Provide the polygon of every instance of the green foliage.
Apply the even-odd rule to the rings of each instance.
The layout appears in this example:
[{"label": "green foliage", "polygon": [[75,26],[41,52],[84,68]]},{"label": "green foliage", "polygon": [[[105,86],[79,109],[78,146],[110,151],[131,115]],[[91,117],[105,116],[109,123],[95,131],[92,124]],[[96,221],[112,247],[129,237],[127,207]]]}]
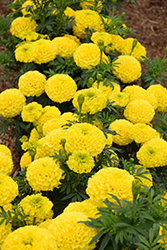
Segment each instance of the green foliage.
[{"label": "green foliage", "polygon": [[19,171],[19,174],[15,177],[14,178],[14,179],[18,185],[19,195],[20,196],[16,198],[17,202],[21,200],[28,195],[30,195],[34,193],[34,192],[28,182],[26,176],[27,167],[26,166],[23,170]]},{"label": "green foliage", "polygon": [[12,229],[13,231],[18,228],[21,227],[25,226],[26,224],[25,219],[30,215],[25,215],[24,211],[22,207],[18,205],[13,205],[11,209],[6,211],[2,208],[4,207],[0,207],[1,210],[0,215],[0,224],[1,226],[4,222],[6,226],[9,222],[12,226]]},{"label": "green foliage", "polygon": [[167,229],[164,225],[167,221],[165,214],[166,212],[164,208],[161,204],[161,200],[162,194],[157,195],[153,189],[149,190],[150,189],[146,188],[140,192],[138,199],[134,199],[132,203],[124,200],[120,201],[115,195],[110,194],[114,201],[112,202],[107,199],[104,202],[106,207],[98,208],[99,212],[99,218],[96,219],[90,218],[90,221],[83,222],[88,226],[98,229],[98,233],[92,240],[90,244],[100,239],[100,244],[97,249],[103,250],[106,249],[116,250],[119,249],[136,249],[136,245],[141,249],[162,249],[158,242],[158,241],[162,236],[159,237],[159,226],[163,226],[166,230]]},{"label": "green foliage", "polygon": [[152,60],[150,59],[146,59],[144,62],[145,65],[148,72],[142,75],[142,86],[144,86],[149,83],[149,85],[158,84],[156,83],[163,84],[162,80],[166,78],[162,76],[166,73],[167,73],[167,61],[166,57],[167,55],[167,51],[163,59],[158,58],[160,57],[156,57]]}]

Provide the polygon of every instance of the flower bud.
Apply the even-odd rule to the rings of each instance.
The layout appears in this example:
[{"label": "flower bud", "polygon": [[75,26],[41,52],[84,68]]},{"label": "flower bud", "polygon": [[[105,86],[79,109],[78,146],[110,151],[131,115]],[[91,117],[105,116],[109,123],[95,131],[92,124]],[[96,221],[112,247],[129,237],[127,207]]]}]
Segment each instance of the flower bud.
[{"label": "flower bud", "polygon": [[36,127],[37,127],[38,124],[37,121],[34,120],[33,122],[33,126]]},{"label": "flower bud", "polygon": [[97,74],[96,78],[97,78],[98,81],[102,79],[102,75],[101,74]]},{"label": "flower bud", "polygon": [[93,84],[94,80],[91,76],[88,80],[88,82],[91,86]]},{"label": "flower bud", "polygon": [[66,142],[66,139],[64,138],[61,139],[61,144],[64,146]]},{"label": "flower bud", "polygon": [[80,94],[78,97],[78,104],[81,105],[83,104],[85,98],[83,94]]},{"label": "flower bud", "polygon": [[139,194],[141,190],[141,184],[140,180],[136,179],[134,181],[133,179],[132,186],[132,191],[134,196],[137,197],[138,193]]}]

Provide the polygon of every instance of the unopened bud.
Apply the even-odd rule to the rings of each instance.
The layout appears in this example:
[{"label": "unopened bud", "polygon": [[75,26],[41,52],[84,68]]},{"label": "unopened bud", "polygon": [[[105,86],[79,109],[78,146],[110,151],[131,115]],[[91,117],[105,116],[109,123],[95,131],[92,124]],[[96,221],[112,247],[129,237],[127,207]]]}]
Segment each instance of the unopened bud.
[{"label": "unopened bud", "polygon": [[140,180],[135,179],[134,181],[133,179],[132,186],[132,191],[134,195],[134,196],[138,197],[136,196],[140,193],[141,189],[141,184]]},{"label": "unopened bud", "polygon": [[104,50],[104,41],[100,39],[98,39],[97,42],[98,46],[100,50]]},{"label": "unopened bud", "polygon": [[78,104],[81,105],[83,104],[85,98],[83,94],[80,94],[78,97]]},{"label": "unopened bud", "polygon": [[34,120],[33,122],[33,126],[36,127],[37,127],[38,124],[37,121]]},{"label": "unopened bud", "polygon": [[88,82],[91,86],[93,84],[94,80],[91,76],[88,80]]},{"label": "unopened bud", "polygon": [[96,78],[97,78],[98,81],[102,79],[102,75],[101,74],[97,74]]},{"label": "unopened bud", "polygon": [[117,0],[112,0],[112,3],[115,4],[117,3]]},{"label": "unopened bud", "polygon": [[66,142],[66,139],[64,138],[61,139],[61,144],[64,146]]}]

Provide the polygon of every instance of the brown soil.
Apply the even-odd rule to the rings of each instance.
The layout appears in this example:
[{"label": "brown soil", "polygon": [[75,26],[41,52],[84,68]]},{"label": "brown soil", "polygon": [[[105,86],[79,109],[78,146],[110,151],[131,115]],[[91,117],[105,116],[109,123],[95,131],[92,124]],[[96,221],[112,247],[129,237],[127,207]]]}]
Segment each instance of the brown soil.
[{"label": "brown soil", "polygon": [[[135,38],[146,48],[147,52],[147,57],[152,59],[158,56],[162,59],[165,54],[165,49],[167,45],[167,0],[136,0],[137,5],[131,4],[130,1],[124,5],[123,8],[126,14],[127,26],[132,29],[137,31],[137,33],[130,36]],[[6,145],[11,149],[13,156],[14,165],[15,165],[14,171],[14,175],[17,173],[19,166],[18,154],[14,148],[14,139],[12,139],[12,132],[10,127],[6,134],[0,134],[0,144]],[[10,2],[3,0],[0,4],[0,14],[6,16],[10,11],[5,9],[6,4]],[[0,83],[0,92],[7,88],[11,88],[11,81],[9,81],[5,87],[1,81]],[[167,79],[164,80],[165,86],[167,83]],[[2,70],[0,68],[0,74],[2,74]],[[1,47],[0,50],[4,50]]]}]

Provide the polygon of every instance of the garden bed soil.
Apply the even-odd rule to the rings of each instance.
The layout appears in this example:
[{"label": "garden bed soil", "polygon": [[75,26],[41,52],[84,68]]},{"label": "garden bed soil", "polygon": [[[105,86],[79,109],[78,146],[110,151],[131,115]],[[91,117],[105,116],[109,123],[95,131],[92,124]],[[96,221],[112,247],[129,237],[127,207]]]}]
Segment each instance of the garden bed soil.
[{"label": "garden bed soil", "polygon": [[[130,36],[131,37],[135,38],[146,48],[147,52],[147,57],[151,59],[158,57],[163,58],[165,54],[165,49],[167,45],[167,0],[136,0],[137,5],[130,3],[130,1],[123,6],[124,12],[125,10],[126,16],[127,26],[133,30],[137,31],[136,33]],[[12,136],[12,129],[9,127],[6,134],[0,134],[0,144],[3,144],[9,147],[12,153],[14,165],[13,176],[16,175],[19,169],[19,157],[17,152],[14,147],[14,142],[15,140]],[[0,4],[0,14],[5,16],[10,12],[5,7],[10,2],[3,0]],[[0,93],[7,88],[12,88],[11,78],[4,86],[3,82],[0,82]],[[163,82],[166,87],[167,85],[167,77]],[[0,74],[4,73],[0,67]],[[0,51],[4,50],[4,48],[0,47]]]}]

